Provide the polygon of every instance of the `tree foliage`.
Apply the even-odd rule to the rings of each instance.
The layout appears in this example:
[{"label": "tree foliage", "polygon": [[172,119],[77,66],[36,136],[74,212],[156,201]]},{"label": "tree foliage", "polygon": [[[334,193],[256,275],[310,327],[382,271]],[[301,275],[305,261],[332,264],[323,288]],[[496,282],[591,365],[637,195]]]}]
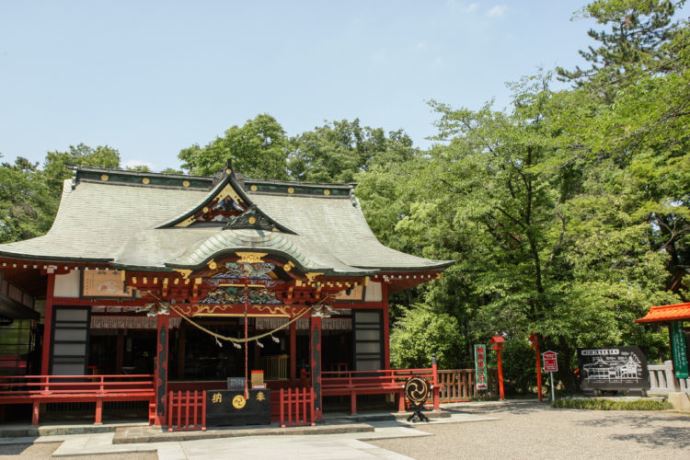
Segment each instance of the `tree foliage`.
[{"label": "tree foliage", "polygon": [[227,129],[223,137],[219,137],[203,147],[196,144],[184,149],[179,153],[179,157],[183,162],[182,167],[194,175],[213,175],[223,170],[228,162],[232,163],[234,169],[249,177],[265,179],[287,179],[287,171],[288,139],[284,130],[274,117],[262,113],[242,126],[233,126]]}]

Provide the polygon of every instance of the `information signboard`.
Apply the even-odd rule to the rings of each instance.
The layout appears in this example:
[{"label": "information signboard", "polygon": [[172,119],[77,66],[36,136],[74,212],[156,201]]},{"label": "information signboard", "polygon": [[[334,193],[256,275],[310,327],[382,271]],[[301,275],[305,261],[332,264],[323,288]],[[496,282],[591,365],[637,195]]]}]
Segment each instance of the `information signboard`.
[{"label": "information signboard", "polygon": [[632,347],[620,347],[600,348],[578,349],[578,357],[581,389],[585,391],[592,390],[618,391],[633,390],[649,390],[648,372],[646,358],[639,347]]},{"label": "information signboard", "polygon": [[558,372],[558,366],[557,353],[553,351],[547,351],[542,354],[544,371],[548,373]]},{"label": "information signboard", "polygon": [[475,386],[477,390],[486,390],[488,387],[488,375],[486,363],[486,345],[482,344],[475,344],[474,347],[475,376]]},{"label": "information signboard", "polygon": [[686,342],[683,330],[681,326],[682,321],[672,321],[670,327],[671,343],[673,363],[676,378],[681,379],[685,379],[689,377],[688,360]]}]

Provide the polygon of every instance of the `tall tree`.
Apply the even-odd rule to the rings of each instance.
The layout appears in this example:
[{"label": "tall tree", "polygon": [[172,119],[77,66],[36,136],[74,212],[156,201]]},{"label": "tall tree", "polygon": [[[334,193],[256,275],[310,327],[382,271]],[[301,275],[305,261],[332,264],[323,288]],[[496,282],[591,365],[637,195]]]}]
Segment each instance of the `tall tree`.
[{"label": "tall tree", "polygon": [[303,133],[291,139],[291,148],[288,165],[291,176],[298,180],[312,182],[352,182],[356,175],[378,165],[386,165],[409,160],[416,154],[411,139],[401,130],[385,133],[383,128],[362,127],[358,118],[352,121],[344,120],[331,122]]},{"label": "tall tree", "polygon": [[686,0],[595,0],[583,9],[583,14],[604,28],[600,30],[590,29],[587,34],[597,43],[578,53],[586,60],[590,67],[584,69],[578,66],[573,70],[557,68],[558,75],[562,80],[572,82],[578,85],[591,84],[610,103],[616,90],[627,83],[633,82],[641,72],[665,72],[673,51],[666,46],[678,32],[679,23],[673,20],[677,10],[683,6]]},{"label": "tall tree", "polygon": [[267,179],[287,179],[287,171],[286,164],[288,152],[288,139],[283,128],[271,115],[261,114],[248,121],[242,126],[233,126],[227,129],[223,137],[219,137],[203,147],[196,144],[182,150],[179,154],[179,158],[183,161],[182,168],[194,175],[213,175],[224,169],[227,162],[231,161],[235,170],[249,177]]},{"label": "tall tree", "polygon": [[72,176],[71,168],[80,166],[87,167],[96,167],[116,169],[120,167],[120,154],[117,150],[108,146],[103,146],[91,147],[81,143],[75,146],[70,145],[68,151],[51,151],[46,154],[43,167],[43,172],[48,187],[59,196],[62,190],[62,184],[64,180]]},{"label": "tall tree", "polygon": [[13,164],[3,163],[0,167],[0,242],[8,242],[25,239],[37,236],[47,231],[53,219],[57,204],[56,196],[45,184],[44,178],[37,165],[19,156]]}]

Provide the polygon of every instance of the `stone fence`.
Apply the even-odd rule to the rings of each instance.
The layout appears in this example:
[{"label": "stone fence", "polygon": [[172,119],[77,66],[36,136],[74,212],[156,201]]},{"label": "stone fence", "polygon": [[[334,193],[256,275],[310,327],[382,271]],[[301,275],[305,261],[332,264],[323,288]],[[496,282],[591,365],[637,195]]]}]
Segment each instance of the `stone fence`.
[{"label": "stone fence", "polygon": [[671,392],[684,392],[690,394],[690,379],[677,379],[674,374],[672,361],[666,361],[662,364],[654,365],[648,365],[650,388],[648,393],[653,394],[665,394]]}]

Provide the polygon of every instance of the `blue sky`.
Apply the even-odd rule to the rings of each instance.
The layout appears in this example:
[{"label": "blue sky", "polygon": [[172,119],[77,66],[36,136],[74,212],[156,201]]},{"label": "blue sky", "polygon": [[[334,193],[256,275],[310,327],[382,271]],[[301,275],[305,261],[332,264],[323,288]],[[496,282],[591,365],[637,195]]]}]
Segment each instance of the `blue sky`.
[{"label": "blue sky", "polygon": [[506,106],[510,94],[504,83],[544,68],[571,67],[580,61],[576,51],[590,43],[585,31],[592,25],[587,19],[570,20],[586,1],[463,1],[459,0],[397,1],[124,1],[36,1],[4,0],[0,5],[0,151],[5,162],[21,155],[40,162],[48,150],[65,150],[70,144],[109,145],[120,150],[124,165],[146,163],[155,170],[178,165],[177,152],[194,143],[205,144],[233,124],[240,124],[262,112],[274,115],[291,136],[330,120],[359,117],[364,125],[406,130],[418,145],[427,146],[435,117],[425,102],[434,99],[456,106],[475,108],[493,97],[498,108]]}]

